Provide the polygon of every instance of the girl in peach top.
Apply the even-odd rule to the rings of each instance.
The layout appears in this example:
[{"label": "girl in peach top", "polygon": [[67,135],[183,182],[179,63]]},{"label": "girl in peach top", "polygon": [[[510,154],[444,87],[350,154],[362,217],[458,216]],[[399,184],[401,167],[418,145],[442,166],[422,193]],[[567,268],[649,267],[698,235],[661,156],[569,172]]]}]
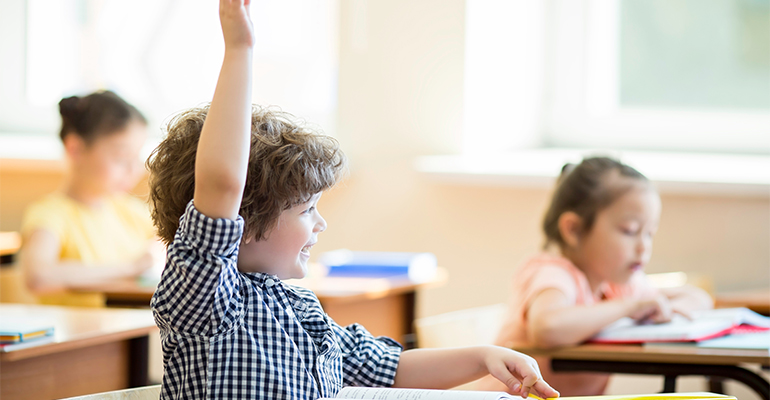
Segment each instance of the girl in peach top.
[{"label": "girl in peach top", "polygon": [[[608,325],[623,317],[660,322],[669,321],[673,313],[687,314],[692,311],[712,307],[712,300],[703,290],[690,286],[664,291],[656,290],[648,281],[643,271],[650,258],[653,237],[658,227],[661,205],[660,197],[649,181],[635,169],[609,158],[598,157],[585,159],[577,166],[569,164],[564,166],[543,224],[546,240],[545,249],[554,248],[557,252],[540,254],[529,260],[517,271],[507,317],[495,343],[506,347],[516,342],[528,342],[543,348],[576,345],[587,340]],[[537,357],[544,379],[565,396],[600,395],[605,391],[609,374],[585,373],[554,373],[550,368],[550,359]],[[479,383],[485,390],[506,390],[491,380],[485,379]]]}]

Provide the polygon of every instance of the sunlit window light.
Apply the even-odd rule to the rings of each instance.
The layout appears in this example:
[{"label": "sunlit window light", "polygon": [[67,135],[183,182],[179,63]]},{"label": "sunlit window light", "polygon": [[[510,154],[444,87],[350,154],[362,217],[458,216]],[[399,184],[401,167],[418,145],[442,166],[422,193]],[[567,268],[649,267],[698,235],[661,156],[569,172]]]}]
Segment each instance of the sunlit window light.
[{"label": "sunlit window light", "polygon": [[[26,101],[32,106],[46,106],[52,113],[61,97],[103,89],[113,89],[148,115],[152,127],[159,127],[175,112],[211,101],[224,50],[216,3],[205,0],[174,1],[168,0],[135,0],[130,2],[97,0],[28,0],[27,16]],[[254,52],[253,99],[255,103],[277,106],[318,125],[333,135],[337,102],[338,0],[253,1],[251,11],[258,40]]]}]

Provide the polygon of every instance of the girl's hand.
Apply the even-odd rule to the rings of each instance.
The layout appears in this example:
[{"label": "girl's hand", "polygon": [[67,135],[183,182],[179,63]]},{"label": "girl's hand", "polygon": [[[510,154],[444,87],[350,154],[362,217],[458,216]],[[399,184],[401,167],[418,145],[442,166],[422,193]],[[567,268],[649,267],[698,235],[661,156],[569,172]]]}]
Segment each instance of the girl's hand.
[{"label": "girl's hand", "polygon": [[690,309],[686,307],[678,306],[677,305],[672,303],[671,306],[672,314],[676,314],[680,315],[686,319],[689,320],[693,320],[694,318],[692,313]]},{"label": "girl's hand", "polygon": [[670,322],[673,314],[671,303],[666,296],[660,294],[654,297],[638,300],[634,309],[629,316],[638,321],[648,321],[656,323]]},{"label": "girl's hand", "polygon": [[255,40],[252,21],[251,23],[249,7],[251,0],[220,0],[219,12],[221,25],[225,42],[226,49],[239,48],[253,48]]},{"label": "girl's hand", "polygon": [[519,395],[523,398],[527,398],[531,392],[543,398],[550,398],[559,397],[559,393],[555,390],[543,380],[536,361],[531,357],[515,351],[501,347],[494,346],[490,346],[485,349],[486,353],[483,358],[486,366],[490,374],[503,383],[510,389],[512,393]]}]

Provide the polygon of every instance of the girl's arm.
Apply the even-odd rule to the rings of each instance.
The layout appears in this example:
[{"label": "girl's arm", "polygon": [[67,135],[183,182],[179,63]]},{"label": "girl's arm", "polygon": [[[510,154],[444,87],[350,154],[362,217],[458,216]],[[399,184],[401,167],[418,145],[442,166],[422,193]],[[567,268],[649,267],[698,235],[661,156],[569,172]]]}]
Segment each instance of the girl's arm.
[{"label": "girl's arm", "polygon": [[663,296],[645,299],[631,299],[603,301],[590,306],[577,306],[571,303],[563,292],[556,289],[545,289],[533,298],[528,308],[528,330],[527,335],[534,346],[548,348],[582,343],[610,324],[624,317],[630,317],[636,319],[643,319],[648,318],[658,322],[670,320],[671,312],[667,299]]},{"label": "girl's arm", "polygon": [[436,349],[416,349],[403,352],[399,362],[393,387],[447,389],[481,378],[489,373],[505,384],[512,392],[526,398],[531,392],[541,397],[558,397],[559,393],[542,380],[538,366],[535,360],[528,356],[512,350],[495,346],[475,346],[471,347]]},{"label": "girl's arm", "polygon": [[213,98],[202,129],[196,155],[194,200],[196,208],[205,215],[212,218],[237,219],[246,178],[250,144],[251,120],[252,56],[254,36],[249,14],[250,0],[220,0],[220,20],[225,43],[225,55]]},{"label": "girl's arm", "polygon": [[37,229],[26,238],[20,259],[20,263],[25,272],[27,283],[31,290],[35,292],[42,292],[100,283],[121,278],[136,277],[152,266],[152,257],[148,253],[133,262],[105,265],[88,265],[75,261],[60,261],[59,256],[60,242],[55,234],[45,229]]}]

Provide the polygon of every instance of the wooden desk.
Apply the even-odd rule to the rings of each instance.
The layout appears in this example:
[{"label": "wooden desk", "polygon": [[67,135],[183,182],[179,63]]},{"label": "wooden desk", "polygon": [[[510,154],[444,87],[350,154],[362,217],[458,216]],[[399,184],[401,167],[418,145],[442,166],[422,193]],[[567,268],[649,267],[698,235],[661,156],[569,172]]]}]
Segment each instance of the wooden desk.
[{"label": "wooden desk", "polygon": [[727,378],[736,380],[745,384],[755,391],[764,399],[770,399],[770,383],[761,376],[750,370],[740,366],[740,364],[759,364],[765,367],[770,366],[770,350],[747,350],[700,348],[690,346],[648,347],[640,345],[588,344],[549,350],[539,349],[526,344],[515,344],[513,348],[528,355],[550,357],[553,371],[560,372],[594,372],[662,375],[666,378],[662,392],[675,392],[676,377],[684,375],[699,375],[717,378]]},{"label": "wooden desk", "polygon": [[754,290],[735,292],[722,293],[716,295],[715,303],[715,307],[719,308],[734,307],[746,307],[758,313],[765,315],[770,315],[770,289],[762,289],[758,290]]},{"label": "wooden desk", "polygon": [[3,400],[22,399],[45,399],[60,398],[147,385],[148,350],[149,334],[157,329],[149,310],[104,309],[12,304],[0,304],[0,318],[28,316],[50,320],[54,326],[54,341],[23,349],[0,353],[0,396]]},{"label": "wooden desk", "polygon": [[9,264],[13,262],[13,257],[19,250],[21,246],[21,236],[18,232],[8,231],[2,231],[0,234],[0,264]]},{"label": "wooden desk", "polygon": [[113,307],[149,308],[151,299],[156,289],[157,282],[150,282],[134,279],[125,279],[81,287],[73,290],[86,293],[91,293],[95,292],[104,294],[106,299],[106,305]]},{"label": "wooden desk", "polygon": [[[388,336],[407,346],[414,331],[415,307],[416,293],[418,289],[440,285],[446,282],[447,278],[446,270],[440,268],[436,277],[432,281],[419,283],[409,280],[406,276],[390,278],[320,277],[295,280],[288,280],[287,283],[308,288],[314,291],[325,310],[335,321],[344,326],[356,322],[360,323],[375,336]],[[119,281],[81,289],[100,292],[106,295],[108,306],[131,306],[148,307],[155,289],[154,285],[140,284],[134,280]]]},{"label": "wooden desk", "polygon": [[315,278],[311,277],[299,280],[291,280],[287,283],[311,289],[316,294],[325,310],[337,323],[343,326],[358,322],[375,336],[387,336],[410,348],[414,341],[414,329],[416,294],[418,289],[443,285],[447,279],[446,269],[440,268],[434,280],[419,283],[409,280],[406,276],[386,278],[325,277]]},{"label": "wooden desk", "polygon": [[6,231],[2,231],[0,234],[0,256],[8,255],[16,253],[20,249],[21,243],[21,237],[18,232]]}]

